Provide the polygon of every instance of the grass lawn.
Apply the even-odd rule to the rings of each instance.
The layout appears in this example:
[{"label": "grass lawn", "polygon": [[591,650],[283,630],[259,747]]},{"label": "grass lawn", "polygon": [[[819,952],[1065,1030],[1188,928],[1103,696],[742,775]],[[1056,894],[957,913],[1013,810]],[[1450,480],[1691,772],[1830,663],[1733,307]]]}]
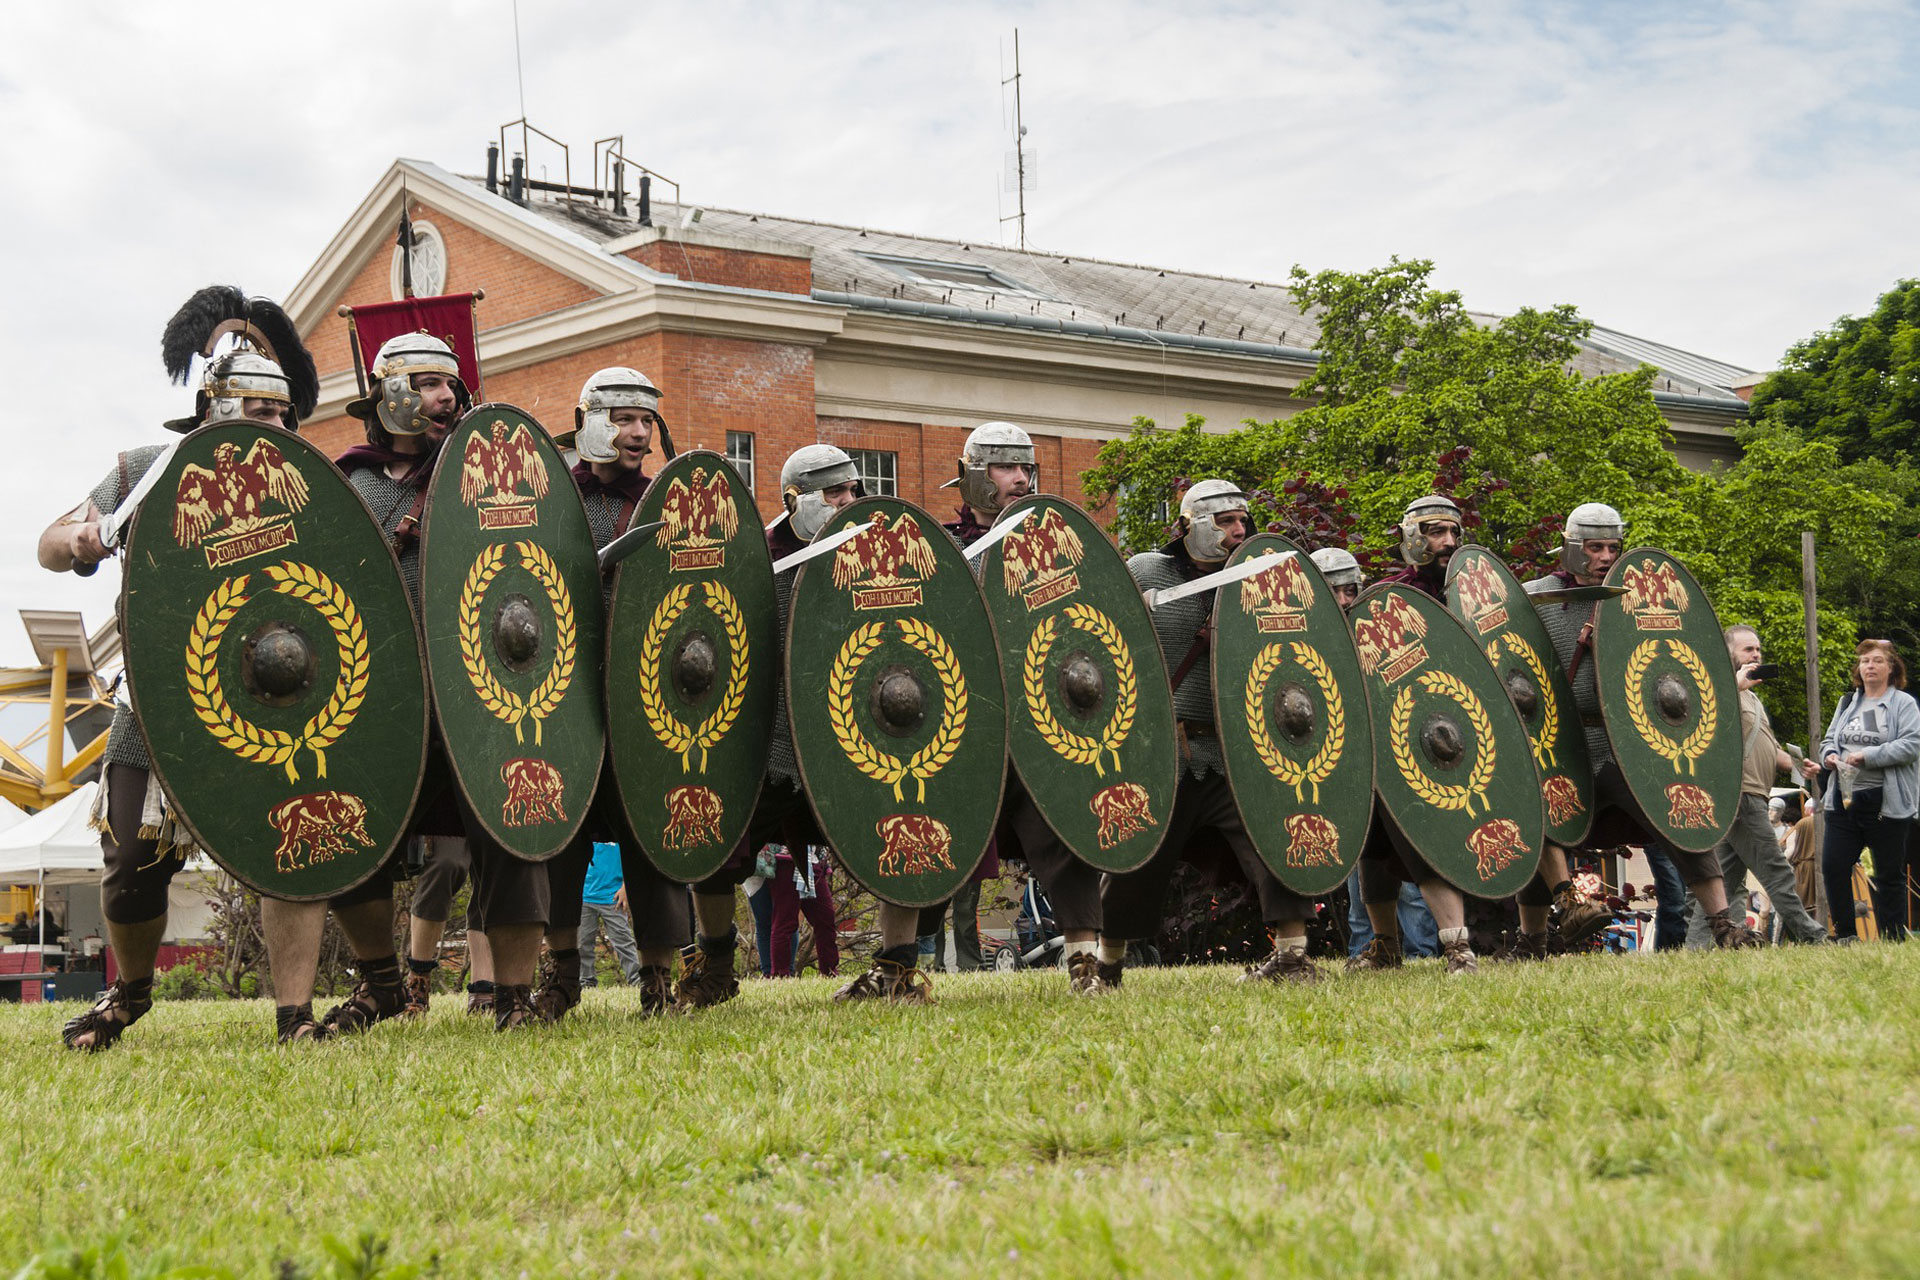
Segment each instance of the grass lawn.
[{"label": "grass lawn", "polygon": [[326,1239],[384,1241],[386,1268],[415,1265],[448,1276],[699,1274],[1037,1275],[1804,1276],[1920,1274],[1920,947],[1865,946],[1725,955],[1566,958],[1450,980],[1430,962],[1396,974],[1333,977],[1314,990],[1236,987],[1228,969],[1133,970],[1117,996],[1075,1001],[1058,974],[941,976],[933,1008],[832,1007],[828,981],[748,982],[739,1000],[692,1018],[638,1022],[633,992],[600,988],[562,1026],[500,1038],[450,998],[419,1025],[386,1024],[354,1040],[279,1050],[266,1003],[163,1003],[112,1052],[89,1058],[59,1048],[57,1026],[79,1006],[6,1007],[0,1019],[10,1122],[0,1134],[0,1274],[72,1246],[118,1249],[132,1276],[197,1263],[245,1276],[388,1273],[329,1261]]}]

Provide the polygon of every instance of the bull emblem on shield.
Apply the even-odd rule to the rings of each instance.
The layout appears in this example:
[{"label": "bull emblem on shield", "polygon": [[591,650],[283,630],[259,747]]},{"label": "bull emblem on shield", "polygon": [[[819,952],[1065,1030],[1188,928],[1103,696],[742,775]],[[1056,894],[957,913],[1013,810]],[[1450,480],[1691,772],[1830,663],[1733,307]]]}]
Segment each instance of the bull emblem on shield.
[{"label": "bull emblem on shield", "polygon": [[1717,826],[1714,804],[1711,795],[1694,784],[1676,783],[1665,788],[1670,806],[1668,825],[1675,828],[1695,828],[1712,829]]},{"label": "bull emblem on shield", "polygon": [[1097,840],[1100,848],[1107,849],[1158,824],[1149,811],[1149,794],[1141,785],[1133,783],[1120,783],[1097,792],[1088,803],[1098,822]]},{"label": "bull emblem on shield", "polygon": [[1286,817],[1284,825],[1290,840],[1285,856],[1289,867],[1304,867],[1339,865],[1339,832],[1334,823],[1321,815],[1309,813],[1298,813]]},{"label": "bull emblem on shield", "polygon": [[666,849],[688,849],[719,842],[723,808],[721,796],[709,788],[697,786],[683,786],[670,789],[665,798],[667,821],[662,834],[662,846]]},{"label": "bull emblem on shield", "polygon": [[1476,872],[1483,881],[1488,880],[1518,860],[1522,854],[1532,852],[1522,839],[1519,825],[1512,820],[1503,818],[1490,820],[1468,834],[1466,843],[1476,858]]},{"label": "bull emblem on shield", "polygon": [[266,820],[282,836],[275,853],[275,870],[287,874],[355,851],[353,846],[370,847],[374,844],[365,829],[366,805],[361,797],[337,791],[327,791],[292,797],[270,810]]},{"label": "bull emblem on shield", "polygon": [[1576,787],[1570,779],[1562,775],[1554,775],[1545,779],[1543,785],[1543,795],[1546,802],[1549,823],[1556,826],[1568,821],[1583,810]]},{"label": "bull emblem on shield", "polygon": [[546,761],[528,758],[514,758],[502,763],[500,774],[507,791],[502,810],[502,823],[508,826],[523,826],[547,822],[567,822],[562,806],[564,783],[560,771]]},{"label": "bull emblem on shield", "polygon": [[877,869],[879,876],[898,876],[924,874],[955,867],[951,857],[951,831],[945,824],[930,816],[917,814],[898,814],[881,818],[874,826],[883,843]]}]

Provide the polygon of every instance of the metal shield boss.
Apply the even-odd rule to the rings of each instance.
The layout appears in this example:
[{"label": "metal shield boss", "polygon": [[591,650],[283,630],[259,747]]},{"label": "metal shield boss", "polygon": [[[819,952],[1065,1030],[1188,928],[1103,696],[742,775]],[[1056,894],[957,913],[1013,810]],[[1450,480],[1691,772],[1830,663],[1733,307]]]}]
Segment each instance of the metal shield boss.
[{"label": "metal shield boss", "polygon": [[430,484],[421,548],[422,618],[435,709],[456,782],[473,816],[492,839],[522,859],[543,860],[559,852],[580,829],[597,789],[606,740],[602,696],[603,604],[592,532],[563,458],[537,420],[511,405],[490,403],[472,409],[445,439]]},{"label": "metal shield boss", "polygon": [[1714,848],[1731,827],[1741,791],[1743,755],[1736,677],[1717,615],[1702,589],[1682,564],[1657,548],[1637,548],[1620,557],[1605,580],[1626,592],[1594,606],[1593,658],[1608,739],[1625,780],[1653,831],[1681,851],[1700,852]]},{"label": "metal shield boss", "polygon": [[1490,550],[1471,544],[1456,551],[1448,564],[1447,589],[1450,606],[1485,653],[1526,727],[1546,806],[1547,839],[1564,848],[1578,846],[1587,836],[1593,821],[1593,779],[1584,730],[1569,680],[1536,609],[1531,606],[1522,584]]},{"label": "metal shield boss", "polygon": [[1080,508],[1058,497],[1038,495],[1013,503],[995,524],[1016,526],[981,554],[980,583],[997,635],[1001,676],[1007,693],[1010,753],[1026,789],[1053,830],[1078,857],[1103,871],[1126,872],[1143,865],[1159,848],[1174,801],[1178,762],[1171,693],[1151,618],[1125,562],[1100,528]]},{"label": "metal shield boss", "polygon": [[655,866],[672,879],[690,883],[717,872],[747,828],[763,781],[778,689],[779,649],[771,560],[751,490],[718,453],[696,451],[678,455],[656,476],[632,518],[635,526],[660,522],[661,528],[617,566],[607,628],[606,698],[609,751],[620,803],[637,840]]},{"label": "metal shield boss", "polygon": [[787,640],[785,688],[795,750],[810,805],[824,834],[848,871],[879,897],[905,907],[942,903],[971,876],[992,837],[1002,795],[1007,747],[1007,718],[993,630],[971,566],[948,534],[922,509],[892,498],[867,498],[849,506],[827,521],[816,542],[856,524],[868,532],[801,566],[794,586]]},{"label": "metal shield boss", "polygon": [[157,772],[181,822],[211,857],[252,889],[286,900],[321,900],[355,886],[380,867],[403,835],[420,788],[429,726],[425,667],[408,593],[388,541],[345,476],[314,445],[275,427],[247,421],[200,428],[184,439],[138,512],[127,541],[122,604],[126,667],[135,711]]},{"label": "metal shield boss", "polygon": [[1349,617],[1369,697],[1375,737],[1376,789],[1390,817],[1415,849],[1440,875],[1464,892],[1487,898],[1511,896],[1534,875],[1545,831],[1545,805],[1527,731],[1506,690],[1469,632],[1442,604],[1411,585],[1384,582],[1364,591]]},{"label": "metal shield boss", "polygon": [[1228,565],[1295,552],[1294,557],[1218,591],[1214,612],[1213,671],[1215,713],[1229,778],[1244,827],[1264,862],[1285,886],[1308,897],[1333,890],[1352,872],[1366,841],[1371,818],[1375,762],[1367,690],[1344,612],[1305,551],[1282,537],[1264,533],[1244,542]]}]

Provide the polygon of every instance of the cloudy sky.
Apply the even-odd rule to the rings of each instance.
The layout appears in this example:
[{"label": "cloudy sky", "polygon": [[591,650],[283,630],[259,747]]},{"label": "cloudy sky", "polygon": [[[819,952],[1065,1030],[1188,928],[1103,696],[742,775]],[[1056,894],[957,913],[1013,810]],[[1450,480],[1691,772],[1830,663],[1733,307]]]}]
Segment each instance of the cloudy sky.
[{"label": "cloudy sky", "polygon": [[1909,3],[1295,3],[773,4],[519,0],[519,76],[512,0],[261,5],[66,1],[0,12],[0,218],[8,299],[0,314],[10,464],[0,475],[0,662],[27,655],[15,608],[79,608],[97,625],[110,610],[118,573],[54,578],[33,563],[38,531],[106,471],[116,450],[151,440],[191,399],[166,383],[157,352],[160,327],[192,289],[219,280],[278,297],[293,285],[396,155],[477,173],[502,123],[525,114],[574,147],[577,179],[597,138],[624,134],[627,154],[678,180],[692,202],[988,240],[1012,206],[1000,183],[1010,142],[1011,32],[1020,28],[1026,120],[1040,180],[1029,200],[1029,243],[1057,251],[1280,281],[1292,266],[1366,268],[1395,255],[1435,259],[1439,280],[1480,310],[1571,302],[1596,322],[1757,369],[1771,368],[1787,345],[1872,302],[1914,266],[1920,184],[1920,6]]}]

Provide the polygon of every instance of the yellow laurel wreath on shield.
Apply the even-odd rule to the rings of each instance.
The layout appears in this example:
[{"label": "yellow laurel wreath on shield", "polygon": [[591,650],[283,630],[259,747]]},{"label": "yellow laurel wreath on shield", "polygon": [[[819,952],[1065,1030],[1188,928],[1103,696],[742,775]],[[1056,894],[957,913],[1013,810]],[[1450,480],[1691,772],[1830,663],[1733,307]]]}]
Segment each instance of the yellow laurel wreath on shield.
[{"label": "yellow laurel wreath on shield", "polygon": [[1343,701],[1329,665],[1316,649],[1302,642],[1291,643],[1291,656],[1313,676],[1325,709],[1326,735],[1319,750],[1304,763],[1293,761],[1281,751],[1269,732],[1265,707],[1265,693],[1272,676],[1284,661],[1288,646],[1276,641],[1266,646],[1253,662],[1248,675],[1243,708],[1252,743],[1263,764],[1284,785],[1294,786],[1296,800],[1304,802],[1304,787],[1312,786],[1312,803],[1319,804],[1319,784],[1332,775],[1344,748],[1345,722]]},{"label": "yellow laurel wreath on shield", "polygon": [[550,555],[535,543],[523,541],[512,544],[520,562],[544,588],[554,617],[554,659],[544,679],[525,699],[504,687],[493,674],[486,657],[480,617],[481,605],[490,586],[505,564],[506,544],[493,544],[482,549],[466,575],[458,607],[458,631],[463,666],[484,709],[513,727],[517,743],[523,741],[523,721],[533,720],[536,745],[542,742],[543,722],[563,700],[572,678],[576,655],[577,625],[570,594],[558,567]]},{"label": "yellow laurel wreath on shield", "polygon": [[1655,725],[1645,706],[1643,686],[1645,674],[1657,653],[1659,640],[1649,639],[1638,645],[1629,657],[1625,675],[1627,710],[1635,730],[1652,751],[1671,762],[1677,774],[1684,758],[1689,775],[1694,773],[1698,757],[1704,753],[1717,728],[1717,699],[1706,666],[1694,649],[1684,641],[1667,639],[1668,650],[1693,680],[1700,696],[1700,717],[1694,728],[1685,738],[1675,740]]},{"label": "yellow laurel wreath on shield", "polygon": [[886,623],[878,620],[855,629],[843,643],[830,670],[827,691],[829,722],[839,745],[860,773],[892,787],[895,800],[903,800],[901,782],[910,775],[918,782],[918,800],[925,802],[925,782],[951,760],[963,735],[968,714],[969,694],[957,656],[930,624],[918,619],[895,619],[905,643],[928,658],[942,682],[943,716],[932,738],[906,761],[877,747],[861,731],[855,719],[853,688],[860,666],[881,643]]},{"label": "yellow laurel wreath on shield", "polygon": [[218,669],[219,646],[235,615],[248,601],[248,574],[229,578],[214,589],[197,614],[186,645],[186,684],[195,715],[222,746],[252,762],[284,766],[289,781],[298,781],[295,754],[303,748],[313,751],[317,776],[327,777],[325,752],[345,733],[364,701],[370,670],[370,657],[363,622],[349,594],[324,573],[299,562],[286,561],[264,568],[274,591],[305,603],[322,616],[335,636],[338,670],[335,685],[325,705],[294,735],[280,730],[262,729],[243,718],[226,698]]},{"label": "yellow laurel wreath on shield", "polygon": [[684,772],[691,772],[691,751],[701,751],[701,774],[707,771],[709,750],[725,737],[743,708],[750,663],[744,615],[734,595],[721,583],[703,582],[706,604],[717,617],[730,646],[729,676],[718,703],[696,729],[677,718],[663,697],[660,667],[665,640],[674,624],[691,604],[692,582],[671,588],[656,608],[643,634],[638,675],[642,708],[651,729],[666,750],[680,755]]},{"label": "yellow laurel wreath on shield", "polygon": [[1411,790],[1424,802],[1444,810],[1463,810],[1472,818],[1474,797],[1478,798],[1484,810],[1491,808],[1485,789],[1492,776],[1496,757],[1492,721],[1480,699],[1460,678],[1447,672],[1429,671],[1418,676],[1418,684],[1427,691],[1449,699],[1463,707],[1475,736],[1475,759],[1465,784],[1451,784],[1434,781],[1421,769],[1412,748],[1409,731],[1413,705],[1413,686],[1403,686],[1391,707],[1389,725],[1389,741],[1394,761]]},{"label": "yellow laurel wreath on shield", "polygon": [[1070,763],[1094,765],[1097,777],[1105,777],[1101,756],[1110,753],[1116,771],[1122,768],[1119,749],[1129,735],[1138,710],[1138,684],[1134,664],[1119,627],[1104,613],[1090,605],[1074,604],[1063,612],[1071,625],[1092,635],[1105,649],[1114,666],[1115,704],[1113,713],[1097,738],[1068,731],[1053,714],[1046,688],[1046,659],[1054,642],[1060,615],[1050,615],[1042,620],[1031,635],[1024,651],[1022,674],[1026,702],[1035,727],[1043,741]]},{"label": "yellow laurel wreath on shield", "polygon": [[1529,733],[1530,746],[1537,763],[1542,770],[1556,766],[1557,760],[1554,748],[1558,740],[1560,726],[1557,711],[1557,701],[1548,671],[1539,653],[1526,639],[1510,631],[1500,636],[1507,649],[1522,660],[1528,668],[1540,695],[1541,729],[1538,738]]}]

